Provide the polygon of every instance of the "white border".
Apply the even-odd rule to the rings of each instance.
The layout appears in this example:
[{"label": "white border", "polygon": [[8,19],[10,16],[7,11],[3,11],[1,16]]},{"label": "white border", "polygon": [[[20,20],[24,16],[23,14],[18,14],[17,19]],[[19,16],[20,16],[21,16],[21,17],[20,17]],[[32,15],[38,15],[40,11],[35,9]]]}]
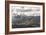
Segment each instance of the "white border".
[{"label": "white border", "polygon": [[[16,4],[9,4],[9,10],[10,8],[9,13],[10,13],[9,18],[10,22],[9,20],[9,30],[10,32],[13,31],[11,32],[16,31],[21,31],[32,30],[39,30],[43,29],[42,25],[43,26],[42,20],[43,22],[43,10],[42,5],[28,5]],[[21,6],[25,6],[36,7],[40,7],[41,11],[40,9],[40,27],[34,28],[16,28],[12,29],[12,25],[11,20],[12,22],[11,18],[12,20],[11,13],[11,6],[19,6],[17,5]]]}]

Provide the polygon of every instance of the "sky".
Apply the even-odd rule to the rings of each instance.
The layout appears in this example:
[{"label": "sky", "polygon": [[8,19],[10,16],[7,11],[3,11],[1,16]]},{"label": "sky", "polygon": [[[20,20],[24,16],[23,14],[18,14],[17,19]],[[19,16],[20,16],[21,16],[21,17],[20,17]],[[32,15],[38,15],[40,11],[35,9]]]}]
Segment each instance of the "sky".
[{"label": "sky", "polygon": [[[21,15],[19,14],[23,15],[23,14],[27,16],[40,16],[40,6],[34,5],[24,5],[14,4],[9,5],[11,6],[12,15]],[[26,12],[26,10],[27,10],[27,11]],[[31,11],[28,11],[29,10]],[[38,11],[37,12],[37,10],[38,10]]]}]

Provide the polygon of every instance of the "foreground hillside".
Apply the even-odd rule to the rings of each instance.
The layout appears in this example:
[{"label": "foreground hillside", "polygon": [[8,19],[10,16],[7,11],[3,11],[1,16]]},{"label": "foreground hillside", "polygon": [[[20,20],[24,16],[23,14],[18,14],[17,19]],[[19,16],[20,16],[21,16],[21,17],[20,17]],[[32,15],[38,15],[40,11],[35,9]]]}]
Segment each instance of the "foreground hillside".
[{"label": "foreground hillside", "polygon": [[12,27],[15,28],[21,28],[32,27],[39,27],[40,25],[40,16],[14,16],[16,17],[12,17]]}]

